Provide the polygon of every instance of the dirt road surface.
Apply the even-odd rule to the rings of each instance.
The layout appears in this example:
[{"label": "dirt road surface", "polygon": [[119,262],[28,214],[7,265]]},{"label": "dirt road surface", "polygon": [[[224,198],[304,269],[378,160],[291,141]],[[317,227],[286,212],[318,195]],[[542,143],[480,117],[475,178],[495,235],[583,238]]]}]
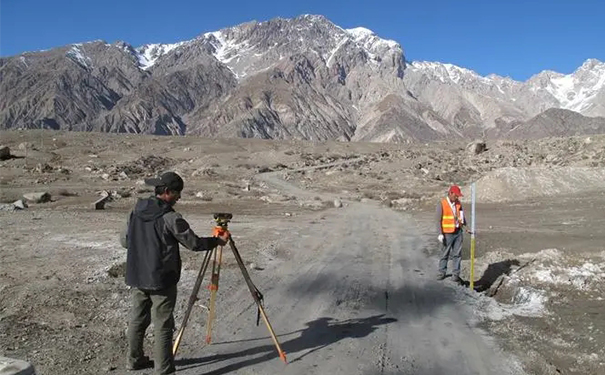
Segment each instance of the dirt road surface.
[{"label": "dirt road surface", "polygon": [[[434,245],[431,237],[423,235],[431,230],[409,216],[371,203],[345,202],[345,208],[324,211],[318,220],[291,230],[281,246],[288,249],[290,256],[286,261],[269,265],[262,272],[263,278],[253,274],[259,288],[265,294],[269,318],[287,355],[289,364],[285,365],[280,360],[264,326],[255,327],[255,310],[252,299],[241,279],[241,287],[230,285],[234,292],[219,290],[218,321],[213,338],[215,342],[209,346],[196,348],[193,343],[203,346],[204,331],[188,332],[186,356],[179,356],[178,363],[183,374],[453,374],[512,374],[521,373],[514,359],[499,351],[492,340],[471,325],[472,313],[456,295],[453,283],[435,281],[435,261],[426,257],[423,248]],[[301,195],[300,189],[278,180],[277,174],[265,174],[262,180],[275,185],[285,193]],[[239,272],[235,268],[226,272]]]}]

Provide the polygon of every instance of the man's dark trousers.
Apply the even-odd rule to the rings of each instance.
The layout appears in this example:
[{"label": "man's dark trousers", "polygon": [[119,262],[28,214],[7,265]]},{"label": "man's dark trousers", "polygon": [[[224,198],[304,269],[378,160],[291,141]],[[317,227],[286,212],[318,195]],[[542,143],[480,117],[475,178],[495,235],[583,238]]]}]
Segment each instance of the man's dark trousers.
[{"label": "man's dark trousers", "polygon": [[152,321],[154,325],[154,353],[155,371],[158,375],[162,375],[175,373],[174,358],[172,352],[172,341],[175,324],[173,313],[176,302],[177,290],[176,285],[162,290],[144,290],[136,288],[132,288],[132,309],[130,313],[130,319],[127,332],[127,336],[129,348],[128,357],[128,363],[132,365],[143,358],[143,341],[146,329]]},{"label": "man's dark trousers", "polygon": [[457,229],[455,233],[448,233],[444,235],[444,242],[441,247],[441,254],[439,264],[439,275],[445,275],[449,258],[451,258],[453,262],[452,276],[455,278],[460,277],[461,259],[463,240],[463,230]]}]

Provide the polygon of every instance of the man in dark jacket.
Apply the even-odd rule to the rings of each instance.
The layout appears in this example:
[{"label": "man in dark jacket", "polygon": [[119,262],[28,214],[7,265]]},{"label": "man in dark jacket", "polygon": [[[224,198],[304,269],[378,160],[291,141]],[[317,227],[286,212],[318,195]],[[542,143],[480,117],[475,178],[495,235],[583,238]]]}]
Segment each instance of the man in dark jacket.
[{"label": "man in dark jacket", "polygon": [[127,248],[126,277],[126,284],[132,288],[132,306],[127,333],[128,347],[127,367],[132,370],[153,367],[153,361],[143,354],[143,339],[147,328],[152,321],[154,325],[154,348],[155,372],[162,375],[175,373],[174,358],[172,352],[172,341],[175,324],[173,314],[177,293],[177,284],[180,278],[181,266],[179,243],[194,251],[208,251],[220,245],[225,245],[228,240],[228,233],[221,237],[198,237],[178,212],[174,211],[173,206],[179,199],[184,186],[182,178],[174,172],[166,172],[158,178],[144,180],[146,184],[155,186],[155,196],[145,199],[139,199],[129,217],[126,231],[122,236],[122,246]]}]

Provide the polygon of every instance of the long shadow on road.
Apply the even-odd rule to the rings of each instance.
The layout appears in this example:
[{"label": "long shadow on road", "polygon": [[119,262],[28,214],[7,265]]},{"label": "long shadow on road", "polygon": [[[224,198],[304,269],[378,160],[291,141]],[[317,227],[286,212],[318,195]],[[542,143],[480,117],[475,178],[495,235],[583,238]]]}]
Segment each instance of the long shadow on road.
[{"label": "long shadow on road", "polygon": [[[288,356],[290,363],[299,361],[310,354],[314,353],[347,338],[358,339],[369,335],[381,326],[396,322],[402,324],[429,316],[443,307],[456,303],[452,291],[435,282],[430,282],[425,284],[415,285],[411,284],[387,291],[373,286],[366,286],[366,291],[361,294],[363,308],[372,311],[388,311],[389,317],[382,313],[365,318],[341,320],[336,320],[330,317],[323,317],[307,322],[305,328],[282,336],[300,333],[296,337],[280,344]],[[195,368],[227,361],[231,362],[220,368],[200,373],[211,375],[225,374],[272,360],[278,360],[278,355],[274,345],[265,344],[234,352],[210,355],[205,357],[181,359],[175,363],[183,370]],[[333,290],[339,290],[342,296],[347,296],[346,281]],[[288,290],[294,293],[304,294],[308,292],[308,288],[299,288],[293,287]],[[331,276],[320,275],[318,279],[324,279],[334,281]],[[255,339],[239,341],[253,343]],[[337,299],[332,302],[337,305]],[[306,281],[301,285],[308,285]]]},{"label": "long shadow on road", "polygon": [[[287,295],[295,299],[307,300],[320,297],[326,300],[331,300],[334,305],[339,306],[346,305],[355,310],[365,310],[377,312],[385,312],[397,319],[401,323],[405,323],[430,316],[448,305],[454,305],[458,303],[455,291],[451,288],[447,287],[448,281],[437,281],[421,276],[412,271],[409,278],[399,281],[399,285],[381,286],[373,285],[370,276],[346,277],[336,277],[332,274],[326,273],[315,275],[309,279],[302,279],[287,288]],[[405,262],[401,261],[401,269],[405,269]]]},{"label": "long shadow on road", "polygon": [[[307,350],[305,353],[294,358],[290,358],[290,363],[298,361],[304,357],[346,338],[361,338],[369,335],[382,325],[396,322],[397,319],[386,317],[382,314],[365,318],[337,321],[329,317],[323,317],[306,323],[306,328],[302,329],[299,336],[281,344],[283,350],[290,355]],[[185,366],[189,369],[218,362],[262,354],[262,356],[240,361],[209,372],[203,372],[208,375],[215,375],[224,374],[267,361],[276,359],[278,356],[274,345],[262,345],[231,353],[211,355],[206,357],[176,360],[176,365]]]}]

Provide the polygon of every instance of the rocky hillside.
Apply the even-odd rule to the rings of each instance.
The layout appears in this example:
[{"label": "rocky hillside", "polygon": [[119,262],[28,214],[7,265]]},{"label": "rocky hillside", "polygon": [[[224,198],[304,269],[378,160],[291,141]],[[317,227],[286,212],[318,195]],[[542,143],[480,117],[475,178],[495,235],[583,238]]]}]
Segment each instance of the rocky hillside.
[{"label": "rocky hillside", "polygon": [[532,138],[557,137],[573,135],[605,134],[605,117],[585,117],[573,111],[563,109],[551,108],[525,122],[517,124],[512,123],[513,127],[508,131],[504,128],[498,129],[508,138],[515,138],[519,139]]},{"label": "rocky hillside", "polygon": [[265,22],[251,22],[201,35],[191,40],[173,44],[149,44],[136,48],[124,42],[107,43],[100,41],[72,45],[0,59],[0,128],[45,128],[90,131],[165,134],[194,134],[209,137],[246,137],[285,139],[403,142],[486,136],[506,137],[511,129],[525,136],[542,136],[544,132],[530,122],[548,108],[561,108],[576,112],[573,126],[563,123],[562,133],[581,134],[583,129],[601,129],[601,120],[584,117],[605,115],[605,63],[590,59],[571,75],[542,72],[524,83],[497,76],[482,77],[469,70],[448,64],[406,61],[402,46],[395,41],[382,39],[366,28],[343,29],[322,16],[304,15],[293,19],[276,18]]}]

